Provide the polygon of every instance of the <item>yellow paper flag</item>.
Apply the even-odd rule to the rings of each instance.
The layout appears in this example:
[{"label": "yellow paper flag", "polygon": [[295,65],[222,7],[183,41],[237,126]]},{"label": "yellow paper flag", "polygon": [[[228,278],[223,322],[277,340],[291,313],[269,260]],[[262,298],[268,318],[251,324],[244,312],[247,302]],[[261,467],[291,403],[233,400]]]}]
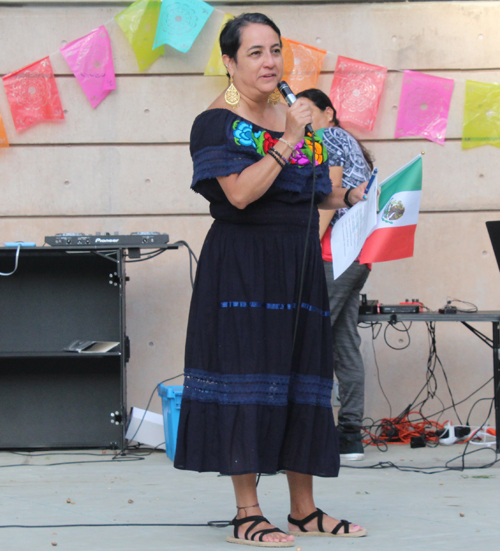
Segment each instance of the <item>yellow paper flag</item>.
[{"label": "yellow paper flag", "polygon": [[6,133],[1,114],[0,115],[0,147],[9,147],[9,144]]},{"label": "yellow paper flag", "polygon": [[462,149],[469,149],[485,145],[492,145],[500,148],[500,85],[494,84],[484,83],[466,80],[466,92],[464,108],[464,117],[462,141]]},{"label": "yellow paper flag", "polygon": [[152,64],[157,59],[164,54],[164,45],[153,50],[153,45],[161,7],[161,0],[138,0],[122,12],[114,17],[129,41],[135,54],[139,67],[140,71],[144,70]]},{"label": "yellow paper flag", "polygon": [[225,76],[227,72],[227,70],[223,63],[222,59],[222,55],[219,43],[220,34],[222,30],[226,23],[234,18],[234,16],[226,13],[224,17],[215,43],[203,76],[216,76],[220,75]]}]

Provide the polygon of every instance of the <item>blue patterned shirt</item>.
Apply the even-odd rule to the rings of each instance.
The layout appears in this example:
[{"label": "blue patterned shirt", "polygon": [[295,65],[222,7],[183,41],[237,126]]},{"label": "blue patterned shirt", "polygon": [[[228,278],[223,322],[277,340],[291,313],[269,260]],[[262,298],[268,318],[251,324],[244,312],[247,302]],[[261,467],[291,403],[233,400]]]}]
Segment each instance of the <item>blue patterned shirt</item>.
[{"label": "blue patterned shirt", "polygon": [[[328,162],[329,166],[338,166],[343,167],[342,188],[354,188],[366,181],[369,180],[371,172],[360,147],[356,140],[345,130],[339,127],[330,127],[323,130],[323,142],[328,152]],[[335,214],[330,225],[334,225],[337,220],[347,212],[347,208],[336,209]]]}]

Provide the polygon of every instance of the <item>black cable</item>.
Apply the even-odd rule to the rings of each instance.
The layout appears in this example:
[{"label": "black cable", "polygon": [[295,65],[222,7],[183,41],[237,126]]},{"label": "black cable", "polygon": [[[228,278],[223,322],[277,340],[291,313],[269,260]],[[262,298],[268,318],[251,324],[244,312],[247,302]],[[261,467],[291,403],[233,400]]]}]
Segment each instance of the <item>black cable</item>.
[{"label": "black cable", "polygon": [[[384,452],[388,450],[387,440],[380,439],[375,435],[370,433],[375,432],[383,428],[387,428],[387,425],[382,425],[382,420],[376,422],[369,418],[366,419],[372,421],[371,425],[367,424],[363,420],[363,430],[368,433],[370,439],[373,445],[376,445],[379,451]],[[482,385],[461,401],[454,405],[458,405],[466,401],[492,381],[493,376]],[[450,406],[428,416],[429,418],[442,413],[447,410],[452,408],[454,406]],[[461,455],[454,458],[449,461],[454,461],[460,458],[464,459],[468,452],[466,454],[467,446]],[[494,399],[488,398],[484,398],[477,401],[473,406],[470,413],[477,403],[483,400],[491,400],[494,404]],[[492,404],[490,410],[486,419],[487,420],[491,414]],[[469,423],[469,417],[467,420],[466,427]],[[425,420],[426,418],[422,415],[421,419]],[[496,462],[486,465],[490,466]]]},{"label": "black cable", "polygon": [[131,526],[200,526],[198,527],[210,526],[214,528],[223,528],[227,525],[217,523],[224,523],[227,521],[221,520],[213,520],[204,524],[187,524],[153,523],[132,522],[128,523],[98,524],[42,524],[38,525],[24,524],[10,524],[0,525],[0,528],[103,528]]},{"label": "black cable", "polygon": [[[431,417],[442,414],[449,409],[454,409],[460,424],[463,424],[455,407],[469,399],[492,381],[494,377],[490,377],[487,381],[461,401],[455,402],[444,367],[437,353],[435,324],[431,322],[427,324],[429,344],[429,354],[427,362],[427,371],[426,382],[413,401],[397,418],[402,418],[409,414],[413,408],[418,407],[421,420],[425,422]],[[466,457],[485,448],[471,451],[467,451],[471,441],[469,440],[461,454],[446,462],[445,466],[431,467],[401,467],[390,462],[364,467],[355,467],[348,465],[342,465],[351,468],[386,468],[393,467],[402,471],[422,472],[426,474],[433,474],[453,470],[465,470],[469,468],[488,468],[500,461],[495,450],[495,457],[493,461],[481,466],[466,467],[465,462]],[[376,445],[380,451],[384,452],[388,450],[388,444],[390,440],[380,438],[376,434],[385,432],[390,435],[391,427],[396,431],[397,420],[386,419],[376,422],[368,418],[363,420],[363,429],[371,440],[371,444]],[[437,382],[435,370],[438,363],[441,367],[448,389],[452,403],[449,407],[445,407],[442,401],[437,395]],[[427,417],[423,415],[422,408],[430,398],[437,398],[442,404],[442,409]],[[492,400],[485,422],[487,422],[491,414],[494,402],[493,398],[483,398],[476,401],[472,406],[468,416],[466,426],[469,426],[470,417],[475,406],[483,400]],[[419,396],[426,387],[428,396],[420,403],[416,404]],[[455,467],[450,464],[458,460],[462,461],[459,467]],[[375,336],[373,324],[372,325],[372,343],[373,349]],[[427,441],[426,445],[431,447],[432,442]],[[432,446],[437,446],[439,441],[432,444]],[[368,420],[373,422],[368,425]],[[430,435],[430,430],[426,434]]]},{"label": "black cable", "polygon": [[78,464],[99,463],[122,462],[138,461],[142,461],[144,458],[134,458],[130,459],[117,456],[110,459],[96,460],[63,462],[55,463],[45,463],[38,465],[34,464],[30,464],[22,463],[24,464],[4,465],[0,465],[0,468],[23,467],[40,467],[57,466]]},{"label": "black cable", "polygon": [[357,469],[361,470],[368,469],[380,470],[383,469],[394,468],[399,471],[406,472],[412,472],[426,474],[437,474],[450,471],[461,471],[481,469],[485,469],[491,467],[500,461],[496,452],[490,448],[480,448],[482,449],[473,450],[465,454],[467,456],[483,451],[493,451],[495,454],[495,459],[489,463],[477,466],[472,466],[452,467],[448,465],[458,459],[461,459],[464,454],[459,455],[447,461],[444,466],[427,467],[407,466],[400,466],[390,461],[382,462],[373,465],[361,466],[342,464],[342,468]]},{"label": "black cable", "polygon": [[[455,403],[455,406],[462,404],[483,388],[488,384],[495,378],[492,376],[482,385],[465,398],[460,401]],[[429,417],[433,417],[437,415],[440,415],[446,411],[453,408],[453,404],[449,406],[444,408],[428,416]]]},{"label": "black cable", "polygon": [[[392,322],[393,321],[389,322],[388,323],[387,327],[391,326],[394,329],[399,332],[405,333],[409,333],[410,328],[411,329],[413,323],[411,320],[408,328],[405,324],[404,321],[398,321]],[[400,324],[404,327],[401,329],[398,328],[398,324]]]},{"label": "black cable", "polygon": [[452,406],[456,416],[459,422],[459,424],[462,424],[462,422],[459,414],[457,409],[456,408],[455,400],[449,383],[448,377],[445,370],[443,365],[436,353],[436,357],[442,372],[443,376],[444,377],[447,389],[452,402]]},{"label": "black cable", "polygon": [[[147,253],[142,253],[142,258],[137,259],[125,260],[126,263],[130,263],[143,262],[151,259],[162,254],[166,251],[172,248],[177,248],[183,246],[187,248],[189,254],[190,276],[191,284],[194,288],[193,263],[193,258],[197,265],[198,263],[198,259],[193,251],[187,242],[183,240],[181,240],[171,243],[165,248],[159,249],[155,249]],[[126,254],[126,258],[130,258],[130,254]]]},{"label": "black cable", "polygon": [[[427,324],[429,343],[429,354],[427,364],[427,373],[426,382],[413,401],[398,418],[402,418],[409,414],[412,409],[417,408],[420,415],[420,419],[425,422],[429,418],[437,415],[441,416],[448,409],[454,409],[460,424],[463,424],[457,411],[456,406],[466,401],[490,382],[493,378],[491,378],[464,399],[457,403],[450,388],[447,375],[443,365],[437,354],[435,327],[434,323]],[[373,445],[377,445],[380,450],[382,445],[385,449],[380,451],[387,451],[387,438],[382,439],[376,434],[385,432],[390,434],[391,427],[396,431],[397,418],[395,421],[384,419],[376,423],[372,420],[371,424],[366,423],[368,419],[363,421],[363,430],[365,430]],[[437,380],[435,374],[435,369],[438,363],[442,370],[452,402],[451,406],[445,407],[442,401],[437,395]],[[422,412],[422,408],[430,398],[437,398],[441,403],[442,409],[429,416],[424,416]],[[375,329],[372,324],[372,344],[377,370],[378,372],[378,366],[374,347]],[[421,393],[427,387],[427,397],[418,404],[416,402]],[[472,406],[471,411],[467,420],[468,426],[471,413],[474,408],[481,399]],[[435,443],[428,441],[426,445],[438,445],[438,442]],[[432,436],[431,431],[427,431],[427,435]],[[461,455],[464,462],[465,453]],[[433,431],[434,437],[436,431]],[[488,418],[491,413],[491,409]]]},{"label": "black cable", "polygon": [[53,453],[49,451],[37,453],[38,452],[21,452],[10,450],[5,450],[9,453],[13,455],[19,455],[25,457],[37,457],[56,456],[60,455],[65,456],[77,455],[78,456],[95,456],[102,457],[103,453],[83,452],[57,452]]},{"label": "black cable", "polygon": [[[496,450],[489,447],[470,451],[467,451],[472,440],[467,441],[463,452],[459,455],[447,461],[444,466],[426,467],[402,467],[391,462],[379,462],[378,464],[367,466],[361,466],[341,465],[343,467],[363,469],[394,468],[401,471],[412,472],[419,472],[425,474],[434,474],[449,471],[462,471],[472,469],[485,469],[491,467],[500,461]],[[496,454],[494,460],[483,465],[469,467],[465,465],[465,458],[486,449],[493,451]],[[484,423],[481,427],[485,425],[491,414],[493,407],[494,399],[489,398],[487,399],[481,399],[476,402],[471,409],[471,413],[473,408],[482,400],[491,400],[491,404]],[[388,441],[383,441],[382,443],[386,449],[380,449],[380,443],[377,443],[377,438],[370,435],[372,442],[377,444],[379,451],[386,452],[388,449]],[[450,464],[461,459],[461,466],[457,467],[450,466]],[[376,426],[375,422],[370,426],[363,423],[363,429],[367,431],[367,427],[372,427]],[[478,392],[484,385],[474,392]],[[425,443],[430,447],[429,442]],[[439,444],[436,443],[435,447]]]},{"label": "black cable", "polygon": [[474,304],[470,302],[461,300],[455,298],[447,297],[447,302],[446,306],[451,306],[453,302],[455,302],[468,305],[472,307],[473,308],[465,309],[461,308],[457,308],[457,312],[466,313],[474,313],[478,311],[478,307]]},{"label": "black cable", "polygon": [[445,369],[437,353],[436,331],[435,322],[426,322],[428,332],[429,342],[428,373],[428,381],[433,380],[434,384],[434,388],[432,391],[428,386],[428,395],[424,401],[420,405],[420,411],[429,398],[436,398],[440,401],[444,412],[445,408],[444,404],[437,395],[437,391],[438,385],[435,370],[437,363],[440,367],[443,374],[452,403],[450,407],[454,410],[460,424],[462,424],[460,416],[456,408],[456,404],[448,379]]},{"label": "black cable", "polygon": [[[189,523],[115,523],[105,524],[107,523],[99,524],[74,524],[52,525],[0,525],[0,529],[3,528],[70,528],[91,527],[89,528],[98,527],[122,527],[126,526],[139,527],[207,527],[223,528],[231,525],[232,521],[224,520],[213,520],[203,524]],[[258,486],[260,480],[261,474],[259,474],[255,485]]]},{"label": "black cable", "polygon": [[190,274],[191,284],[194,289],[194,284],[193,269],[192,260],[194,259],[196,263],[197,264],[198,264],[198,260],[196,256],[186,241],[181,240],[174,243],[172,244],[175,245],[181,245],[185,246],[188,250],[189,254],[190,266]]},{"label": "black cable", "polygon": [[[477,404],[483,401],[491,401],[493,405],[494,401],[494,398],[481,398],[477,400],[476,401],[472,406],[467,417],[467,420],[465,426],[470,426],[470,417],[474,408],[475,408]],[[486,420],[487,421],[491,412],[491,407],[493,406],[490,406],[490,411]],[[483,425],[480,426],[484,426],[484,423]]]},{"label": "black cable", "polygon": [[392,417],[392,406],[384,390],[381,382],[380,371],[376,355],[375,346],[375,340],[379,334],[382,326],[381,323],[378,331],[375,336],[375,327],[379,322],[374,323],[376,324],[372,324],[372,347],[377,373],[377,378],[379,386],[384,397],[389,406],[389,417]]},{"label": "black cable", "polygon": [[[431,321],[431,324],[426,323],[428,331],[429,347],[429,353],[427,361],[426,380],[424,384],[414,399],[406,409],[409,412],[417,408],[420,412],[429,399],[437,398],[444,409],[444,404],[437,394],[438,383],[435,373],[436,364],[439,362],[444,372],[442,364],[437,354],[435,334],[435,327]],[[425,389],[427,389],[427,396],[419,403],[416,402]],[[452,407],[455,407],[453,396],[451,394],[452,402]],[[421,412],[422,419],[425,420],[426,418]]]},{"label": "black cable", "polygon": [[[400,321],[394,322],[388,322],[385,328],[384,333],[384,341],[391,349],[396,350],[403,350],[409,347],[411,343],[411,337],[410,339],[409,329],[411,328],[412,322],[409,323],[411,324],[407,327],[404,322]],[[407,334],[408,340],[407,344],[403,346],[399,347],[392,346],[387,339],[387,332],[390,326],[398,332],[404,332]],[[403,325],[403,329],[399,329],[397,326],[398,323],[400,323]]]},{"label": "black cable", "polygon": [[[158,386],[166,382],[168,382],[184,375],[185,374],[181,373],[180,374],[162,381],[155,386],[149,398],[146,408],[139,424],[136,430],[132,436],[132,437],[128,438],[129,441],[133,441],[139,430],[145,418],[147,412],[148,412],[152,399],[154,395],[157,390]],[[123,448],[122,450],[122,454],[124,454],[125,450]]]},{"label": "black cable", "polygon": [[[465,453],[450,460],[446,462],[445,467],[446,465],[447,470],[462,471],[472,469],[485,469],[491,467],[500,461],[498,455],[494,449],[487,447],[483,448],[479,448]],[[495,454],[495,459],[489,463],[483,465],[477,466],[473,466],[469,467],[465,466],[464,461],[465,456],[468,456],[483,451],[491,451]],[[462,459],[462,467],[447,467],[452,462],[458,460],[458,459]]]},{"label": "black cable", "polygon": [[[372,329],[372,338],[375,339],[378,337],[382,328],[382,322],[378,321],[376,322],[372,321],[370,322],[365,322],[367,323],[359,322],[358,323],[358,327],[362,329]],[[375,328],[379,329],[377,331],[375,335],[375,332]]]},{"label": "black cable", "polygon": [[[388,442],[376,436],[377,435],[372,433],[378,431],[381,425],[375,423],[373,419],[369,418],[365,418],[362,422],[362,429],[368,434],[363,439],[369,438],[370,442],[365,444],[365,448],[371,445],[376,445],[380,452],[387,452],[389,448],[388,446]],[[368,419],[373,422],[371,424],[367,424]]]},{"label": "black cable", "polygon": [[[429,327],[426,323],[428,331],[429,351],[427,362],[426,380],[423,386],[420,390],[417,395],[408,407],[408,411],[418,408],[420,412],[429,399],[433,399],[435,398],[439,400],[443,408],[445,407],[443,402],[437,395],[438,382],[435,374],[435,370],[437,361],[437,356],[435,336],[435,331],[433,326]],[[420,403],[416,403],[422,392],[427,389],[427,396]],[[422,420],[424,417],[422,413]]]},{"label": "black cable", "polygon": [[[164,248],[166,249],[156,249],[150,252],[146,253],[141,253],[141,258],[137,259],[125,260],[126,264],[131,263],[143,262],[160,255],[170,249]],[[130,258],[130,256],[126,254],[126,258]]]},{"label": "black cable", "polygon": [[[466,466],[465,465],[465,454],[471,443],[472,439],[468,439],[465,446],[464,451],[462,455],[462,467]],[[487,422],[491,414],[493,407],[494,403],[494,399],[491,399],[490,407],[484,423],[480,425],[481,429]],[[482,400],[478,400],[473,405],[469,413],[469,417],[476,404]],[[482,451],[479,449],[467,453],[474,453],[474,451]],[[495,451],[495,458],[496,456],[496,449]]]},{"label": "black cable", "polygon": [[[478,449],[471,452],[467,452],[468,447],[471,443],[472,439],[469,439],[466,443],[462,457],[462,471],[465,467],[465,458],[466,454],[470,454],[478,452],[483,450],[485,448]],[[480,427],[481,429],[487,423],[492,411],[495,401],[492,397],[489,409],[484,422]],[[482,399],[475,401],[472,407],[467,418],[467,426],[469,426],[469,420],[471,415],[474,408]],[[498,460],[496,445],[494,450],[491,450],[495,452],[495,460],[491,463],[485,466],[479,468],[486,468],[495,464]],[[458,458],[455,458],[449,462],[456,460]],[[445,464],[448,465],[449,461]]]},{"label": "black cable", "polygon": [[[127,454],[125,453],[134,447],[127,448],[123,447],[116,455],[109,459],[104,459],[97,461],[77,461],[54,463],[45,463],[42,465],[23,464],[9,465],[0,465],[0,468],[4,468],[22,466],[51,466],[77,464],[90,463],[133,461],[139,461],[150,455],[160,447],[164,442],[149,450],[148,449],[149,454],[142,454],[138,457],[127,459],[126,456],[134,456],[134,454]],[[18,455],[30,457],[51,456],[61,455],[65,456],[74,455],[79,455],[100,456],[103,454],[99,454],[87,452],[67,452],[45,453],[40,453],[36,454],[10,451],[14,455]],[[152,399],[159,385],[183,376],[183,372],[173,377],[164,380],[157,384],[150,395],[145,411],[137,428],[132,437],[128,438],[129,441],[133,441],[141,426],[149,409]]]},{"label": "black cable", "polygon": [[295,348],[299,317],[301,306],[302,295],[305,276],[305,270],[308,246],[314,208],[316,181],[316,163],[315,138],[314,133],[311,133],[312,143],[312,156],[311,160],[313,177],[312,184],[311,197],[308,222],[302,262],[301,273],[299,283],[299,287],[297,305],[293,335],[291,355],[293,355]]},{"label": "black cable", "polygon": [[[427,322],[426,325],[428,330],[429,344],[429,354],[427,362],[427,372],[426,381],[412,402],[407,409],[409,411],[418,407],[420,411],[424,407],[428,400],[435,398],[441,402],[442,407],[441,414],[448,409],[453,408],[461,425],[462,423],[456,407],[457,404],[454,399],[445,369],[437,353],[435,330],[435,326],[434,322]],[[404,329],[400,329],[394,324],[389,323],[386,327],[384,333],[384,340],[389,347],[396,350],[401,350],[409,346],[410,342],[409,330],[411,326],[406,327],[403,322]],[[438,385],[435,370],[438,363],[440,366],[453,404],[449,408],[445,408],[444,404],[437,394]],[[403,332],[407,332],[409,341],[407,345],[399,348],[391,346],[388,342],[386,336],[389,325],[398,331]],[[372,327],[372,345],[374,352],[377,371],[379,373],[378,363],[377,365],[373,340],[376,336]],[[427,387],[427,396],[419,403],[416,402],[421,394]],[[372,322],[372,325],[376,323],[380,324],[380,322]],[[422,419],[426,419],[422,413]]]},{"label": "black cable", "polygon": [[[159,447],[162,446],[166,443],[161,441],[157,446],[153,447],[147,447],[149,446],[141,447],[142,443],[132,446],[128,445],[126,449],[127,453],[127,457],[148,457],[154,453],[160,451],[164,454],[165,450]],[[143,451],[145,453],[139,453]]]}]

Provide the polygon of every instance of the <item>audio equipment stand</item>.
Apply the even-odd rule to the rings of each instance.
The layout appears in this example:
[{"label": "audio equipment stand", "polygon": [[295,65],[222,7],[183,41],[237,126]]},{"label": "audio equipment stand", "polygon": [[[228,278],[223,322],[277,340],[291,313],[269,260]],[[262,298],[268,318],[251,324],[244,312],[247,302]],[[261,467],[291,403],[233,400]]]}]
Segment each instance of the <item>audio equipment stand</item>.
[{"label": "audio equipment stand", "polygon": [[[500,452],[500,437],[498,433],[500,426],[500,337],[499,329],[500,325],[500,311],[480,311],[472,313],[444,313],[432,312],[410,313],[376,314],[364,314],[358,316],[358,322],[390,322],[394,323],[400,321],[423,322],[460,322],[480,338],[480,339],[493,349],[493,357],[494,394],[495,420],[497,433],[496,448],[497,452]],[[482,334],[470,326],[469,322],[492,322],[492,337],[491,339]]]}]

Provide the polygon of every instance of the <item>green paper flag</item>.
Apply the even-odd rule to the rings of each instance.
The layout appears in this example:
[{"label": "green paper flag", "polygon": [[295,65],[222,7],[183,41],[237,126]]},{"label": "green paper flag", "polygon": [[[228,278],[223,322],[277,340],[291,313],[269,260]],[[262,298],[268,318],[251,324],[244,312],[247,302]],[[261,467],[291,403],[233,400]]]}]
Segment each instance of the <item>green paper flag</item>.
[{"label": "green paper flag", "polygon": [[135,54],[139,67],[140,71],[143,71],[164,54],[164,45],[153,50],[153,45],[162,2],[159,0],[138,0],[122,12],[115,17],[117,22],[129,41]]}]

